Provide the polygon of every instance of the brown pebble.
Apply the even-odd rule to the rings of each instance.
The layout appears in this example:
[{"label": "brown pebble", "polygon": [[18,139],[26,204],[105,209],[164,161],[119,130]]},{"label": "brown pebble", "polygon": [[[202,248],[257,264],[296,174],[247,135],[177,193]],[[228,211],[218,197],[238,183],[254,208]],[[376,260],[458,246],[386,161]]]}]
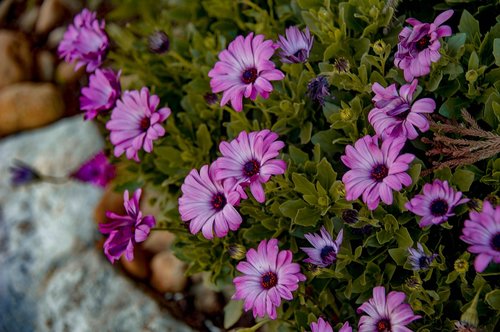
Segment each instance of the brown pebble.
[{"label": "brown pebble", "polygon": [[174,293],[183,291],[187,283],[187,279],[184,274],[185,270],[185,264],[168,251],[163,251],[154,256],[151,262],[152,275],[150,281],[151,285],[160,292],[165,293],[170,292]]}]

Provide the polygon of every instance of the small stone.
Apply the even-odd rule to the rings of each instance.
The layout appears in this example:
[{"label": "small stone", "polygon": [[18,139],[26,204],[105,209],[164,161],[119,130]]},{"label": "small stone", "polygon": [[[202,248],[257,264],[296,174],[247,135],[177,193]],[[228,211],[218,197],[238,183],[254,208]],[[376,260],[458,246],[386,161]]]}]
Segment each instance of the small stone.
[{"label": "small stone", "polygon": [[21,30],[27,33],[31,33],[33,30],[36,23],[37,19],[40,9],[38,6],[34,6],[30,8],[25,10],[20,16],[18,20],[18,25],[20,29]]},{"label": "small stone", "polygon": [[220,313],[223,309],[218,293],[208,288],[202,284],[196,284],[192,289],[195,298],[194,301],[195,308],[199,311],[211,315]]},{"label": "small stone", "polygon": [[36,58],[37,70],[38,78],[43,81],[51,81],[53,77],[55,68],[54,67],[55,59],[51,52],[44,50],[37,53]]},{"label": "small stone", "polygon": [[11,6],[13,4],[14,0],[5,0],[0,2],[0,25],[4,21],[8,14]]},{"label": "small stone", "polygon": [[128,261],[123,255],[120,260],[120,261],[125,270],[129,273],[134,277],[140,279],[146,279],[151,275],[151,270],[149,264],[149,256],[140,245],[136,245],[134,249],[134,258],[132,261]]},{"label": "small stone", "polygon": [[183,291],[187,283],[187,279],[184,274],[185,268],[185,264],[168,251],[163,251],[153,257],[151,264],[152,276],[150,280],[151,285],[160,292],[165,293],[169,292],[174,293]]},{"label": "small stone", "polygon": [[[169,250],[172,244],[175,239],[175,235],[169,231],[163,230],[158,230],[151,232],[146,240],[143,245],[144,249],[154,254],[160,253],[160,252]],[[143,215],[148,215],[148,214],[143,212]]]},{"label": "small stone", "polygon": [[55,86],[50,83],[18,83],[5,88],[0,91],[0,136],[11,134],[23,130],[36,128],[50,123],[58,119],[63,115],[64,109],[64,104],[61,95]]},{"label": "small stone", "polygon": [[65,9],[63,5],[57,0],[44,0],[44,1],[40,8],[40,12],[36,23],[35,32],[38,34],[43,34],[47,33],[57,26],[61,22],[63,18],[65,13]]},{"label": "small stone", "polygon": [[59,63],[56,69],[55,78],[57,83],[61,84],[65,84],[72,83],[76,81],[85,74],[85,68],[81,67],[79,70],[75,71],[76,63],[68,63],[63,61]]},{"label": "small stone", "polygon": [[111,211],[117,214],[121,215],[125,215],[125,210],[123,204],[123,194],[121,193],[115,192],[111,186],[108,186],[103,194],[102,198],[97,205],[94,211],[94,220],[98,223],[103,223],[107,222],[106,211]]},{"label": "small stone", "polygon": [[52,30],[49,34],[47,38],[47,44],[45,45],[51,49],[57,49],[59,44],[63,39],[65,33],[67,29],[67,26],[62,26]]},{"label": "small stone", "polygon": [[29,42],[22,33],[4,30],[0,30],[0,89],[17,82],[29,80],[31,76],[33,61]]}]

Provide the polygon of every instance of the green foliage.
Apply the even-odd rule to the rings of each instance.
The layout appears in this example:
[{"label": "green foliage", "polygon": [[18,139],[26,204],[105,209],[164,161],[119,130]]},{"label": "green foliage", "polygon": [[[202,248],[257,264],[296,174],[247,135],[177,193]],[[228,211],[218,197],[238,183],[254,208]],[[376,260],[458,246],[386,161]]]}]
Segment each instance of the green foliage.
[{"label": "green foliage", "polygon": [[[404,204],[418,193],[423,185],[437,178],[445,180],[469,197],[481,199],[498,192],[500,180],[500,160],[493,159],[452,170],[447,168],[422,176],[433,165],[425,153],[427,146],[419,142],[407,145],[418,157],[408,172],[412,178],[412,185],[394,196],[396,202],[391,206],[380,206],[372,213],[360,202],[347,202],[341,178],[346,169],[340,160],[346,146],[367,134],[374,134],[366,117],[372,106],[371,84],[378,82],[384,86],[404,82],[402,72],[394,68],[392,59],[397,47],[397,36],[403,26],[407,8],[393,8],[381,0],[296,0],[242,1],[222,0],[184,1],[150,0],[140,1],[116,1],[117,7],[108,14],[107,30],[116,47],[109,55],[114,67],[122,69],[124,90],[149,86],[174,113],[167,121],[165,137],[156,141],[153,153],[141,155],[142,163],[122,161],[118,189],[142,185],[155,188],[163,213],[157,216],[161,226],[178,235],[174,249],[177,256],[189,264],[188,274],[209,270],[212,282],[222,289],[232,284],[237,262],[229,257],[228,246],[237,243],[253,249],[263,238],[279,238],[281,249],[291,250],[297,263],[307,256],[298,248],[309,245],[303,234],[318,231],[322,225],[335,234],[344,228],[344,240],[336,263],[319,271],[303,270],[308,279],[294,294],[295,298],[279,308],[280,321],[269,323],[269,330],[304,330],[321,315],[355,323],[358,319],[355,309],[371,296],[373,287],[384,284],[388,289],[404,291],[413,310],[423,317],[411,325],[417,331],[450,330],[453,320],[460,320],[461,308],[480,290],[480,325],[493,330],[500,310],[498,283],[498,269],[492,268],[481,276],[470,269],[465,274],[454,271],[453,264],[460,256],[473,265],[473,257],[465,256],[466,244],[458,240],[463,222],[468,216],[466,205],[462,206],[443,228],[420,229],[417,217],[406,210]],[[448,0],[444,3],[410,2],[411,7],[423,7],[414,15],[421,21],[432,22],[439,11],[452,7],[456,11],[450,23],[454,34],[442,41],[441,59],[433,64],[431,74],[420,78],[419,98],[433,98],[438,106],[435,112],[459,125],[463,122],[460,109],[466,108],[483,127],[499,133],[500,113],[500,20],[492,16],[499,7],[490,3],[478,8],[472,1]],[[240,229],[223,238],[210,241],[190,234],[182,224],[177,209],[177,201],[184,178],[192,170],[217,159],[219,142],[233,138],[241,131],[261,130],[265,127],[277,132],[286,143],[282,156],[288,165],[286,175],[273,177],[265,186],[266,202],[261,205],[253,199],[244,200],[238,208],[244,220]],[[285,80],[274,83],[274,90],[269,99],[246,102],[242,113],[206,103],[204,96],[211,92],[207,74],[217,60],[217,56],[238,34],[261,33],[274,40],[289,25],[308,26],[316,39],[308,64],[277,65],[286,75]],[[428,271],[413,272],[407,260],[409,247],[415,247],[416,242],[423,243],[429,252],[439,254]],[[305,96],[308,81],[319,74],[329,78],[331,97],[323,107],[313,103]],[[161,56],[147,51],[147,36],[158,28],[170,35],[171,49]],[[224,327],[229,328],[240,318],[242,303],[230,302],[225,307]],[[358,222],[349,225],[342,220],[342,212],[353,207],[359,212]],[[420,287],[408,288],[408,280],[413,276],[422,282]],[[339,70],[335,64],[343,58],[349,65],[346,71]]]}]

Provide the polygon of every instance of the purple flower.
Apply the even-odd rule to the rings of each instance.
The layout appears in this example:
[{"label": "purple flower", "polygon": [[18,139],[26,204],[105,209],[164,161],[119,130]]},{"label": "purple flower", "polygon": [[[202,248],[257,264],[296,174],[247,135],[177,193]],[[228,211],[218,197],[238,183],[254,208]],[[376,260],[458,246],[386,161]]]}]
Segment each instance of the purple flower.
[{"label": "purple flower", "polygon": [[[311,326],[311,332],[333,332],[333,330],[329,323],[324,320],[324,319],[320,317],[317,322],[315,322],[311,323],[310,328]],[[352,328],[350,327],[349,322],[345,322],[341,328],[340,327],[339,332],[352,332]]]},{"label": "purple flower", "polygon": [[238,229],[242,221],[242,217],[237,211],[234,206],[239,204],[240,196],[238,192],[231,188],[230,180],[223,182],[214,180],[214,173],[215,169],[214,164],[210,165],[203,165],[199,173],[194,168],[185,179],[181,189],[183,194],[179,199],[179,211],[181,215],[181,219],[186,222],[190,220],[189,227],[192,234],[196,234],[201,230],[204,237],[212,240],[214,231],[217,237],[222,237],[226,236],[229,230],[234,231]]},{"label": "purple flower", "polygon": [[236,269],[245,275],[234,277],[233,283],[235,284],[236,291],[232,298],[238,300],[244,300],[244,307],[245,311],[252,309],[254,317],[263,317],[267,314],[272,320],[277,318],[276,308],[280,306],[282,298],[286,300],[293,300],[292,292],[296,290],[300,281],[306,280],[306,277],[300,273],[300,265],[292,262],[292,252],[288,250],[279,251],[277,238],[268,240],[262,240],[259,244],[258,249],[250,249],[246,255],[247,260],[239,262]]},{"label": "purple flower", "polygon": [[82,95],[80,98],[80,108],[86,111],[85,120],[93,120],[100,112],[112,109],[115,105],[115,103],[121,92],[121,87],[119,79],[121,72],[116,73],[110,69],[96,69],[95,73],[90,76],[89,81],[89,86],[82,88]]},{"label": "purple flower", "polygon": [[329,84],[327,78],[321,75],[310,80],[307,87],[307,94],[310,99],[318,103],[323,106],[325,97],[330,95],[329,88]]},{"label": "purple flower", "polygon": [[58,55],[67,62],[77,61],[75,71],[85,65],[87,72],[92,72],[101,65],[109,43],[108,38],[105,32],[105,22],[103,19],[100,23],[96,18],[96,13],[92,12],[87,9],[83,9],[81,13],[77,14],[74,19],[73,24],[69,26],[58,48]]},{"label": "purple flower", "polygon": [[137,188],[132,199],[129,199],[129,191],[124,191],[124,205],[127,215],[123,216],[107,211],[106,216],[113,221],[103,224],[99,224],[99,229],[102,234],[110,234],[104,244],[104,252],[108,259],[113,263],[120,258],[123,253],[128,261],[132,261],[134,257],[134,244],[145,241],[151,229],[156,223],[154,216],[149,215],[143,217],[142,213],[139,209],[139,203],[142,190]]},{"label": "purple flower", "polygon": [[405,143],[405,139],[389,137],[382,142],[382,146],[379,149],[378,142],[378,136],[372,137],[368,135],[356,141],[355,146],[346,145],[346,154],[340,157],[344,164],[351,169],[342,178],[346,191],[346,199],[350,201],[357,200],[362,194],[362,199],[371,211],[377,208],[380,200],[387,204],[392,204],[393,200],[392,190],[399,191],[402,187],[411,185],[411,178],[406,172],[415,156],[411,154],[405,154],[399,155]]},{"label": "purple flower", "polygon": [[308,26],[302,33],[295,25],[286,29],[285,33],[286,37],[279,35],[279,40],[277,43],[280,48],[279,56],[280,54],[280,60],[284,63],[303,63],[308,60],[310,51],[312,47],[314,39],[311,35]]},{"label": "purple flower", "polygon": [[269,60],[274,53],[277,46],[270,40],[265,40],[263,35],[254,36],[252,32],[245,37],[239,36],[230,43],[227,49],[222,51],[219,55],[219,60],[207,75],[211,78],[210,85],[214,93],[223,92],[223,94],[220,105],[224,106],[230,101],[233,108],[238,112],[243,109],[242,101],[243,97],[255,100],[259,94],[266,100],[273,89],[271,81],[284,79],[284,74],[279,70],[275,68],[275,64]]},{"label": "purple flower", "polygon": [[392,291],[386,296],[384,286],[378,286],[373,289],[373,298],[361,305],[357,310],[358,314],[364,313],[368,314],[362,316],[359,321],[358,328],[358,332],[388,332],[392,331],[403,332],[407,332],[412,331],[405,326],[418,318],[422,317],[414,314],[409,304],[403,303],[406,297],[405,293],[401,292]]},{"label": "purple flower", "polygon": [[421,243],[417,243],[417,248],[419,249],[408,248],[409,254],[410,254],[409,259],[411,266],[412,264],[412,269],[416,271],[420,271],[427,270],[432,262],[437,256],[437,254],[433,254],[429,255],[426,254]]},{"label": "purple flower", "polygon": [[170,116],[171,112],[170,108],[166,107],[156,110],[160,101],[159,97],[155,95],[150,95],[148,88],[144,87],[139,91],[125,91],[122,96],[121,100],[117,100],[116,107],[112,110],[111,119],[106,123],[106,128],[111,131],[110,137],[111,143],[115,146],[114,150],[114,154],[117,158],[125,152],[128,159],[133,159],[139,162],[138,151],[142,148],[148,153],[153,150],[153,141],[161,137],[165,134],[165,130],[161,124]]},{"label": "purple flower", "polygon": [[219,181],[230,179],[238,189],[242,198],[246,199],[248,197],[242,188],[250,186],[250,191],[257,201],[261,203],[265,201],[265,194],[262,184],[270,180],[271,175],[284,174],[287,166],[283,160],[275,159],[285,144],[281,141],[276,141],[279,135],[266,129],[264,130],[248,133],[244,131],[240,132],[237,138],[228,143],[224,141],[220,143],[219,149],[222,155],[216,162],[215,178]]},{"label": "purple flower", "polygon": [[398,51],[395,53],[394,65],[403,70],[405,79],[408,83],[416,77],[424,76],[430,73],[431,63],[438,61],[441,56],[439,52],[441,45],[438,38],[449,36],[453,33],[449,26],[439,26],[449,19],[453,14],[453,10],[447,10],[436,17],[433,23],[423,23],[413,18],[407,19],[406,22],[412,25],[413,29],[406,26],[399,35]]},{"label": "purple flower", "polygon": [[11,175],[10,181],[12,186],[19,186],[31,183],[38,180],[42,178],[41,174],[33,167],[21,161],[16,160],[13,166],[9,167],[9,171]]},{"label": "purple flower", "polygon": [[148,45],[151,52],[158,54],[162,54],[166,52],[170,49],[170,41],[168,36],[165,32],[161,31],[156,31],[148,37]]},{"label": "purple flower", "polygon": [[310,263],[322,267],[326,267],[330,265],[336,261],[337,255],[341,245],[343,238],[343,229],[339,232],[335,241],[333,241],[331,234],[328,233],[324,226],[320,229],[320,234],[305,234],[305,238],[313,245],[313,248],[307,247],[301,247],[302,250],[308,254],[309,258],[305,259],[304,262]]},{"label": "purple flower", "polygon": [[110,164],[105,154],[101,151],[92,158],[79,167],[76,171],[71,174],[70,177],[77,179],[81,181],[93,184],[101,187],[105,187],[116,175],[116,170],[114,165]]},{"label": "purple flower", "polygon": [[378,135],[384,139],[388,137],[402,137],[412,140],[418,137],[417,127],[422,132],[429,130],[429,124],[424,114],[433,112],[436,106],[435,101],[430,98],[424,98],[416,101],[412,104],[413,95],[418,83],[416,79],[410,84],[403,85],[398,92],[395,83],[384,89],[379,83],[373,84],[372,89],[375,94],[372,100],[375,104],[375,108],[369,112],[368,119]]},{"label": "purple flower", "polygon": [[493,207],[491,203],[485,200],[483,203],[483,208],[481,212],[471,211],[469,215],[469,220],[465,221],[460,239],[469,244],[468,251],[472,253],[479,254],[476,258],[474,264],[475,270],[478,272],[483,272],[492,260],[496,263],[500,263],[500,206]]},{"label": "purple flower", "polygon": [[448,218],[454,215],[453,210],[456,206],[467,202],[468,198],[462,198],[462,192],[456,192],[453,188],[449,186],[447,181],[443,181],[436,179],[432,184],[428,183],[423,186],[423,194],[416,196],[404,205],[406,208],[417,215],[422,217],[418,226],[423,227],[431,225],[437,225],[446,222]]}]

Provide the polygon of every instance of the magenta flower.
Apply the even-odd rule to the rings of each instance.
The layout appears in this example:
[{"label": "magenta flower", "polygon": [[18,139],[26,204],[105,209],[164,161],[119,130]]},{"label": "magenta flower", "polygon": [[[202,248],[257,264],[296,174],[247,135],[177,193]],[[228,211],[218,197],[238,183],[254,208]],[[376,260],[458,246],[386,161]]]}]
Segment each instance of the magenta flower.
[{"label": "magenta flower", "polygon": [[471,211],[469,215],[469,219],[465,221],[460,239],[469,244],[468,251],[472,253],[479,254],[476,258],[474,264],[475,270],[480,273],[484,271],[488,265],[493,260],[496,264],[500,263],[500,206],[493,207],[490,202],[484,200],[482,212]]},{"label": "magenta flower", "polygon": [[406,297],[405,293],[401,292],[392,291],[386,296],[384,286],[378,286],[373,289],[373,298],[361,305],[357,310],[358,314],[367,313],[360,318],[358,326],[358,332],[387,332],[391,331],[398,332],[410,332],[406,325],[417,319],[422,317],[414,314],[409,304],[403,303]]},{"label": "magenta flower", "polygon": [[112,109],[115,105],[115,103],[121,92],[121,87],[119,79],[121,71],[117,73],[110,69],[96,69],[95,73],[90,76],[89,81],[89,86],[82,88],[82,95],[80,98],[80,108],[86,112],[85,117],[84,115],[85,120],[93,120],[100,112]]},{"label": "magenta flower", "polygon": [[[311,326],[311,332],[333,332],[333,330],[329,323],[324,320],[324,319],[320,317],[317,322],[315,322],[311,323],[310,328]],[[352,328],[350,326],[348,322],[345,322],[341,328],[340,327],[339,332],[352,332]]]},{"label": "magenta flower", "polygon": [[81,13],[77,14],[74,19],[73,24],[69,26],[58,48],[58,55],[67,62],[77,61],[75,71],[81,67],[86,66],[86,72],[92,72],[102,64],[109,43],[105,30],[105,22],[103,19],[100,23],[96,18],[96,13],[92,12],[87,9],[83,9]]},{"label": "magenta flower", "polygon": [[255,100],[259,94],[266,100],[273,89],[271,81],[284,79],[284,75],[280,70],[276,69],[274,63],[269,60],[274,53],[277,46],[270,40],[265,40],[263,35],[254,36],[252,32],[245,37],[239,36],[229,44],[227,50],[223,50],[219,55],[219,60],[207,75],[211,78],[210,85],[213,93],[224,92],[220,104],[222,107],[230,101],[233,108],[238,112],[243,109],[242,101],[243,97]]},{"label": "magenta flower", "polygon": [[265,194],[262,184],[267,182],[272,175],[284,174],[286,169],[286,164],[283,160],[275,159],[285,144],[281,141],[276,141],[279,135],[266,129],[260,131],[248,133],[244,131],[240,132],[237,138],[228,143],[224,141],[220,143],[219,149],[222,155],[216,162],[215,178],[219,181],[230,179],[237,186],[242,198],[246,199],[247,196],[243,189],[250,185],[250,191],[257,201],[261,203],[265,201]]},{"label": "magenta flower", "polygon": [[134,257],[133,249],[135,244],[145,241],[149,234],[150,230],[156,223],[154,216],[149,215],[143,217],[139,207],[139,203],[142,190],[137,188],[132,199],[129,199],[129,191],[124,191],[124,205],[126,212],[125,216],[118,215],[112,212],[107,211],[106,216],[113,221],[103,224],[99,224],[99,229],[102,234],[110,234],[104,244],[104,252],[108,259],[113,263],[120,258],[123,253],[128,261],[132,261]]},{"label": "magenta flower", "polygon": [[322,106],[324,105],[325,97],[330,96],[328,79],[324,75],[320,75],[308,81],[307,90],[307,94],[309,98],[313,101],[318,103]]},{"label": "magenta flower", "polygon": [[280,306],[282,298],[286,300],[293,300],[292,292],[296,290],[300,281],[306,280],[306,277],[300,273],[300,265],[292,262],[292,252],[288,250],[279,251],[277,239],[261,240],[257,249],[250,249],[246,255],[247,260],[239,262],[236,269],[244,274],[234,278],[233,282],[237,290],[231,299],[244,300],[244,307],[245,311],[252,309],[254,317],[263,317],[267,314],[272,319],[276,319],[277,315],[276,308]]},{"label": "magenta flower", "polygon": [[314,39],[311,35],[308,26],[302,33],[295,25],[286,29],[285,33],[286,37],[279,35],[279,41],[277,42],[280,48],[280,60],[284,63],[303,63],[308,60],[310,51],[312,47]]},{"label": "magenta flower", "polygon": [[242,221],[242,217],[237,211],[234,206],[239,204],[240,196],[238,192],[231,188],[230,180],[223,182],[214,180],[214,173],[215,169],[214,164],[210,165],[203,165],[199,173],[194,168],[185,179],[181,189],[183,194],[179,199],[179,211],[181,215],[181,219],[186,222],[190,220],[189,227],[192,234],[196,234],[201,230],[204,237],[212,240],[214,231],[217,237],[222,237],[226,236],[229,230],[234,231],[238,229]]},{"label": "magenta flower", "polygon": [[341,245],[343,238],[343,229],[339,232],[335,241],[333,241],[331,234],[328,233],[324,226],[320,229],[320,234],[313,234],[311,233],[305,234],[305,238],[314,246],[312,248],[308,247],[301,247],[302,250],[308,254],[309,258],[305,259],[304,262],[310,263],[322,267],[326,267],[330,265],[336,261],[337,255]]},{"label": "magenta flower", "polygon": [[437,225],[446,222],[448,218],[454,215],[453,210],[456,206],[469,201],[467,198],[462,198],[462,192],[456,192],[453,188],[449,186],[447,181],[443,181],[436,179],[432,184],[426,183],[423,188],[423,194],[416,196],[404,205],[406,208],[417,215],[422,217],[418,226],[423,227],[431,225]]},{"label": "magenta flower", "polygon": [[69,176],[72,178],[77,179],[81,181],[93,184],[97,186],[104,187],[116,176],[116,171],[115,166],[110,163],[109,162],[105,154],[101,151],[92,158],[83,164],[74,172]]},{"label": "magenta flower", "polygon": [[434,260],[437,256],[437,254],[433,254],[429,255],[426,254],[421,243],[417,243],[417,249],[412,248],[408,248],[409,256],[409,261],[412,266],[412,270],[419,271],[427,270],[430,266],[430,265]]},{"label": "magenta flower", "polygon": [[406,22],[412,25],[414,28],[405,27],[399,35],[398,51],[396,52],[394,62],[395,66],[403,70],[405,79],[408,83],[416,77],[424,76],[430,73],[431,63],[436,62],[440,59],[440,45],[439,38],[449,36],[453,33],[449,26],[441,26],[441,24],[448,20],[453,14],[453,10],[447,10],[436,17],[433,23],[423,23],[413,18],[407,19]]},{"label": "magenta flower", "polygon": [[156,110],[160,101],[159,97],[155,95],[150,95],[148,88],[144,87],[139,91],[125,91],[122,96],[121,100],[117,100],[116,107],[112,110],[111,119],[106,123],[106,128],[111,131],[110,137],[111,143],[115,146],[114,150],[114,154],[117,158],[125,152],[128,159],[133,159],[139,162],[138,152],[142,148],[149,153],[153,150],[153,141],[161,137],[165,134],[165,130],[161,124],[170,116],[171,112],[170,108],[166,107]]},{"label": "magenta flower", "polygon": [[411,84],[402,85],[398,93],[395,83],[384,89],[379,83],[373,84],[372,89],[375,94],[372,100],[375,104],[375,108],[369,112],[368,119],[378,135],[385,139],[390,136],[393,137],[402,137],[412,140],[418,137],[417,127],[422,132],[429,130],[429,124],[424,114],[433,112],[436,106],[435,101],[430,98],[424,98],[416,101],[412,104],[413,94],[418,84],[418,80],[413,80]]},{"label": "magenta flower", "polygon": [[355,200],[361,196],[363,201],[371,211],[377,208],[380,200],[387,204],[392,204],[393,200],[392,190],[399,191],[402,187],[411,185],[411,178],[406,172],[415,156],[411,154],[405,154],[399,155],[405,143],[405,139],[389,137],[382,142],[382,146],[379,149],[378,142],[378,136],[372,137],[368,135],[356,141],[355,146],[346,145],[346,154],[340,157],[344,164],[351,169],[342,178],[346,191],[346,199],[350,201]]}]

